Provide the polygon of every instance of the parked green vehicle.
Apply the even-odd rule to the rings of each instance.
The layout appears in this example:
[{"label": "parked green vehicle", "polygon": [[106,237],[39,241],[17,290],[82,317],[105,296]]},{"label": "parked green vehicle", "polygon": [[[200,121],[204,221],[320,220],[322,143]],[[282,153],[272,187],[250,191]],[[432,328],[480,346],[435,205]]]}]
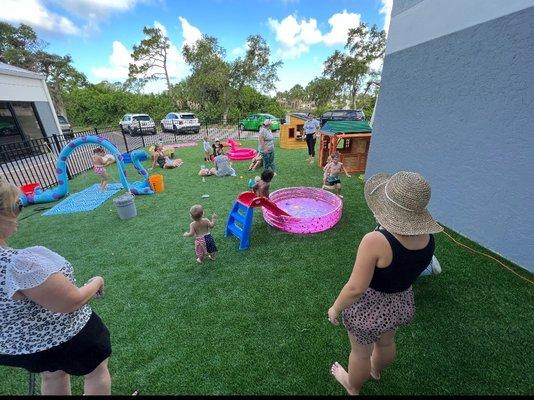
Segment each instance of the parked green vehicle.
[{"label": "parked green vehicle", "polygon": [[278,131],[280,128],[280,119],[270,114],[259,113],[250,115],[244,119],[239,122],[239,129],[243,131],[247,130],[248,131],[259,131],[260,128],[265,120],[268,119],[272,120],[272,124],[271,127],[272,131]]}]

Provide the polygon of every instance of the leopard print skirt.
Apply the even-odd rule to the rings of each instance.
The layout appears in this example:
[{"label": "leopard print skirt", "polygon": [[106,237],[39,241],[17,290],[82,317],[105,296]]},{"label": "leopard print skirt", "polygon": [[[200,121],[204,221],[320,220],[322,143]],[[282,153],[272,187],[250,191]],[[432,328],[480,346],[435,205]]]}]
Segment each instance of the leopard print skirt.
[{"label": "leopard print skirt", "polygon": [[402,292],[394,293],[388,293],[380,292],[369,287],[362,297],[342,312],[343,323],[345,327],[356,340],[359,344],[366,345],[371,344],[377,341],[383,333],[395,329],[400,326],[409,324],[414,318],[415,310],[414,297],[412,287]]}]

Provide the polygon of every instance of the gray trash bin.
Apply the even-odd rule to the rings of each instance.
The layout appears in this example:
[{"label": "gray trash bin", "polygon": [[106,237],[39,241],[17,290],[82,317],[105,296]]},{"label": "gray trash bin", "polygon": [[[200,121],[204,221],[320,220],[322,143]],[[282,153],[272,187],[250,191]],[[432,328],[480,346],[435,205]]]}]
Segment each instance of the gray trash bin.
[{"label": "gray trash bin", "polygon": [[113,200],[113,201],[116,206],[119,217],[123,220],[129,219],[133,217],[137,216],[137,212],[136,207],[134,201],[134,196],[129,193],[127,193]]}]

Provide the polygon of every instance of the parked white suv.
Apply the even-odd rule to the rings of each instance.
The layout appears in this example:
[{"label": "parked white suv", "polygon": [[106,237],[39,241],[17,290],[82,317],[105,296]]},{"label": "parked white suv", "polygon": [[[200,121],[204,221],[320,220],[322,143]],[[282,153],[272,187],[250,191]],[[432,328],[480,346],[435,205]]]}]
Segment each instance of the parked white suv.
[{"label": "parked white suv", "polygon": [[199,133],[200,128],[200,124],[198,119],[193,113],[183,112],[170,112],[161,122],[161,128],[163,132],[170,131],[177,133]]},{"label": "parked white suv", "polygon": [[119,123],[122,133],[128,133],[132,136],[139,134],[144,134],[148,133],[154,135],[156,134],[156,128],[155,124],[153,120],[149,115],[145,114],[126,114]]}]

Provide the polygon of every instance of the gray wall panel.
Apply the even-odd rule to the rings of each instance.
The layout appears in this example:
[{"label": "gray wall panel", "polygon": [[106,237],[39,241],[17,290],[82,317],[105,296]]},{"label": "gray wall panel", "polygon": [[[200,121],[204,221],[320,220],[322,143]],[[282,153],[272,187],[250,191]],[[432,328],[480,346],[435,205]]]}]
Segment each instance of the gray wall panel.
[{"label": "gray wall panel", "polygon": [[403,12],[421,2],[426,0],[393,0],[392,15],[392,17],[397,15]]},{"label": "gray wall panel", "polygon": [[386,56],[383,69],[381,91],[377,105],[366,177],[378,172],[395,172],[401,170],[416,170],[428,179],[432,187],[431,211],[440,222],[530,270],[534,270],[534,84],[534,8],[530,8]]},{"label": "gray wall panel", "polygon": [[53,134],[59,134],[62,132],[59,132],[49,103],[47,102],[35,102],[35,106],[39,115],[47,136],[51,136]]}]

